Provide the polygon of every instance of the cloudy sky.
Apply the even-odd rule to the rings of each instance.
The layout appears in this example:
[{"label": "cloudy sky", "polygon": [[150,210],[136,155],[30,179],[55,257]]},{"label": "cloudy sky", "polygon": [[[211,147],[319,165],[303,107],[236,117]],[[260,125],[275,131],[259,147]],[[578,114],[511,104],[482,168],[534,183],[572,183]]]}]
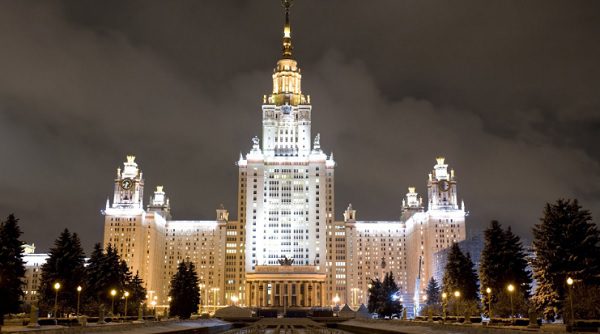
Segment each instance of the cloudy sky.
[{"label": "cloudy sky", "polygon": [[[438,155],[444,155],[459,179],[459,194],[470,212],[468,228],[480,229],[496,218],[529,239],[531,226],[538,221],[545,202],[561,197],[576,198],[598,218],[600,214],[600,37],[599,1],[454,1],[404,0],[385,1],[298,0],[291,11],[294,55],[303,71],[303,89],[313,101],[313,134],[321,132],[321,145],[336,157],[336,210],[338,218],[350,201],[358,211],[358,219],[398,220],[402,198],[412,184],[425,194],[426,178]],[[99,214],[112,190],[115,171],[128,154],[135,154],[146,179],[147,197],[156,184],[165,185],[176,219],[214,219],[216,207],[222,202],[236,216],[237,171],[235,164],[240,152],[248,152],[252,135],[261,135],[261,97],[271,89],[270,74],[280,54],[283,11],[278,0],[186,1],[114,1],[0,2],[0,216],[14,212],[21,220],[25,240],[45,251],[64,227],[79,233],[87,250],[102,239],[103,217]]]}]

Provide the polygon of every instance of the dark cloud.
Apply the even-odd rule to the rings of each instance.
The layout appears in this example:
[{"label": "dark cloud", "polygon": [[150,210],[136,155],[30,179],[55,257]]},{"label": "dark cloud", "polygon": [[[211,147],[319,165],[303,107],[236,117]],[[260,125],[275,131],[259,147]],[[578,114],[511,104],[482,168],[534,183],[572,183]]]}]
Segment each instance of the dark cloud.
[{"label": "dark cloud", "polygon": [[[437,155],[445,155],[460,179],[459,192],[471,213],[468,226],[480,228],[492,219],[499,219],[527,237],[545,202],[561,197],[576,197],[597,216],[600,212],[600,151],[597,146],[600,123],[600,62],[600,45],[595,41],[600,31],[596,2],[503,1],[499,2],[459,1],[444,3],[432,1],[297,1],[292,13],[295,54],[304,72],[303,88],[313,100],[313,133],[321,132],[323,148],[336,154],[336,209],[338,216],[351,201],[362,219],[398,219],[402,197],[410,184],[424,195],[427,176]],[[86,249],[103,237],[100,211],[111,192],[115,170],[129,153],[135,153],[146,178],[147,195],[155,185],[163,184],[170,197],[176,219],[211,219],[218,204],[223,203],[236,215],[236,159],[250,147],[250,137],[260,134],[260,98],[271,89],[270,73],[279,54],[282,13],[277,1],[160,1],[84,1],[37,3],[14,1],[0,4],[0,153],[3,158],[0,179],[0,214],[16,213],[22,220],[26,240],[46,249],[64,226],[82,234]]]}]

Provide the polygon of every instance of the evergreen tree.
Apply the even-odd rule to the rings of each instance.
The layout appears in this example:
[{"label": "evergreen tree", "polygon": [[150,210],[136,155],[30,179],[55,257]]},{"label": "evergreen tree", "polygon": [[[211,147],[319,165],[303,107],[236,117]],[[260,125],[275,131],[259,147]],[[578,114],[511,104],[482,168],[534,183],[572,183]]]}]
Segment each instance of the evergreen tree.
[{"label": "evergreen tree", "polygon": [[436,280],[432,277],[431,278],[428,283],[426,290],[426,295],[427,297],[426,304],[430,306],[438,304],[440,301],[441,295],[440,288]]},{"label": "evergreen tree", "polygon": [[103,251],[100,244],[96,244],[88,262],[86,270],[87,276],[87,280],[86,284],[87,309],[92,312],[96,311],[101,307],[106,307],[112,304],[113,296],[110,294],[113,289],[117,292],[115,299],[115,313],[124,310],[124,300],[122,297],[127,288],[132,282],[131,274],[125,261],[122,261],[115,248],[110,243],[107,247],[105,251]]},{"label": "evergreen tree", "polygon": [[23,295],[22,287],[23,283],[22,279],[25,275],[25,270],[22,252],[22,247],[23,243],[20,239],[22,233],[18,224],[18,219],[11,213],[4,222],[0,223],[0,327],[4,322],[4,315],[13,312],[17,312],[21,303],[21,298]]},{"label": "evergreen tree", "polygon": [[136,272],[135,276],[130,280],[127,286],[127,290],[130,294],[129,300],[132,305],[138,305],[143,302],[146,298],[147,292],[145,286],[144,288],[143,280],[139,277],[139,273]]},{"label": "evergreen tree", "polygon": [[178,316],[179,318],[186,319],[190,318],[191,314],[198,312],[199,296],[198,277],[193,263],[188,261],[182,261],[179,265],[176,273],[171,281],[170,297],[171,295],[170,312],[170,316]]},{"label": "evergreen tree", "polygon": [[443,292],[447,292],[448,296],[453,296],[455,291],[459,291],[461,295],[461,300],[474,301],[478,300],[478,279],[475,271],[474,266],[469,254],[464,255],[460,249],[457,243],[453,243],[449,251],[443,281]]},{"label": "evergreen tree", "polygon": [[401,304],[397,294],[399,289],[396,283],[392,272],[390,272],[385,274],[383,282],[376,278],[374,281],[372,278],[369,290],[368,307],[369,312],[374,312],[382,316],[390,316],[393,314],[401,314],[403,306]]},{"label": "evergreen tree", "polygon": [[377,314],[383,307],[383,301],[382,296],[384,295],[382,282],[377,277],[375,280],[371,279],[370,286],[368,292],[369,292],[368,303],[368,309],[370,313],[376,312]]},{"label": "evergreen tree", "polygon": [[[506,268],[504,261],[504,248],[505,243],[504,236],[504,232],[499,222],[494,219],[488,228],[484,232],[484,245],[481,254],[480,261],[479,276],[482,290],[481,295],[483,299],[482,301],[486,306],[489,302],[488,295],[485,291],[488,287],[494,292],[494,296],[503,289],[505,282],[503,278]],[[493,302],[497,300],[495,296]]]},{"label": "evergreen tree", "polygon": [[102,293],[107,285],[104,278],[104,271],[105,265],[104,263],[106,258],[100,243],[96,243],[88,261],[88,265],[86,268],[86,280],[84,294],[86,302],[85,305],[85,310],[88,312],[96,312],[98,308],[106,301],[101,297],[105,296]]},{"label": "evergreen tree", "polygon": [[378,313],[384,316],[391,316],[394,314],[400,314],[402,310],[402,306],[399,299],[396,297],[399,289],[396,283],[392,272],[391,271],[385,274],[384,280],[382,284],[382,291],[383,309]]},{"label": "evergreen tree", "polygon": [[[600,277],[600,233],[592,220],[590,212],[582,209],[577,200],[569,200],[559,199],[555,204],[546,204],[541,222],[535,225],[533,229],[535,258],[533,261],[534,277],[537,281],[538,286],[533,297],[534,302],[538,308],[543,311],[546,318],[550,319],[563,314],[567,295],[566,279],[571,276],[576,283],[581,282],[592,285],[597,285]],[[569,315],[566,311],[564,315]]]},{"label": "evergreen tree", "polygon": [[528,264],[525,253],[520,238],[513,233],[509,225],[503,236],[504,240],[504,249],[506,268],[504,279],[504,290],[509,284],[513,284],[516,288],[520,299],[527,300],[530,296],[531,283],[532,283],[531,273],[527,270]]},{"label": "evergreen tree", "polygon": [[[513,298],[517,302],[524,304],[529,296],[531,281],[531,275],[527,269],[527,262],[522,244],[520,238],[513,233],[510,227],[504,230],[498,221],[492,221],[489,228],[484,233],[484,247],[481,254],[480,270],[481,290],[481,295],[486,306],[489,303],[486,289],[489,288],[493,291],[491,295],[493,304],[499,302],[499,298],[504,296],[508,285],[512,284],[517,290]],[[509,315],[510,308],[509,313],[503,314],[498,307],[495,313],[499,315]]]},{"label": "evergreen tree", "polygon": [[79,238],[77,234],[65,229],[59,236],[54,243],[54,247],[50,249],[49,256],[46,262],[42,265],[39,289],[39,304],[41,309],[48,311],[54,311],[55,290],[53,285],[60,282],[60,288],[58,291],[58,310],[64,312],[75,312],[77,300],[77,286],[83,285],[85,281],[85,274],[84,263],[85,255]]}]

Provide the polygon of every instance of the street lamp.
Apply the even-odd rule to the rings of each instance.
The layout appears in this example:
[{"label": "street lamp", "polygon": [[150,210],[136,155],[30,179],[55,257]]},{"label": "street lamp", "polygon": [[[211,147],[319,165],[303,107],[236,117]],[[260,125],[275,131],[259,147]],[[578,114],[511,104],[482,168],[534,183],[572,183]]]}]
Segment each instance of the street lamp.
[{"label": "street lamp", "polygon": [[207,300],[207,295],[206,297],[204,289],[206,285],[202,283],[199,284],[200,292],[200,313],[203,313],[203,307]]},{"label": "street lamp", "polygon": [[486,290],[488,298],[488,315],[491,323],[492,316],[492,312],[491,305],[492,304],[491,293],[492,291],[490,287],[486,288]]},{"label": "street lamp", "polygon": [[447,298],[448,296],[446,292],[443,292],[442,295],[442,308],[443,321],[447,320],[446,319],[446,310]]},{"label": "street lamp", "polygon": [[454,293],[454,297],[456,298],[456,305],[457,321],[459,321],[460,308],[459,304],[459,300],[461,295],[460,291],[456,290]]},{"label": "street lamp", "polygon": [[507,287],[508,292],[509,292],[511,307],[511,322],[514,323],[514,315],[513,300],[513,296],[512,296],[515,289],[514,285],[513,284],[509,284]]},{"label": "street lamp", "polygon": [[128,298],[130,294],[128,293],[130,292],[126,291],[124,293],[125,302],[124,313],[125,317],[127,317]]},{"label": "street lamp", "polygon": [[216,312],[217,304],[217,294],[220,289],[221,288],[216,287],[215,288],[211,288],[211,291],[213,291],[213,296],[214,308],[214,312]]},{"label": "street lamp", "polygon": [[340,298],[337,294],[333,297],[332,301],[333,301],[336,306],[338,302],[339,304]]},{"label": "street lamp", "polygon": [[232,295],[231,297],[231,301],[232,301],[234,306],[236,305],[239,300],[238,296],[236,295]]},{"label": "street lamp", "polygon": [[167,319],[169,318],[170,312],[170,304],[172,300],[172,297],[169,296],[167,300],[168,300],[167,309]]},{"label": "street lamp", "polygon": [[156,300],[152,300],[151,303],[151,304],[153,307],[153,312],[155,319],[156,317],[156,304],[157,304]]},{"label": "street lamp", "polygon": [[80,297],[82,289],[82,287],[81,286],[77,286],[76,291],[77,289],[77,313],[76,311],[77,316],[79,316],[80,306]]},{"label": "street lamp", "polygon": [[574,281],[571,277],[568,277],[566,281],[566,282],[569,287],[569,295],[571,312],[571,319],[570,324],[571,322],[571,327],[573,327],[574,321],[573,299],[573,294],[572,292]]},{"label": "street lamp", "polygon": [[111,310],[111,314],[114,315],[114,305],[115,297],[117,293],[118,292],[114,289],[113,288],[110,292],[110,294],[112,297],[112,303]]},{"label": "street lamp", "polygon": [[58,298],[58,292],[61,286],[62,285],[58,282],[56,282],[53,287],[54,287],[55,292],[55,296],[54,311],[55,325],[58,325],[57,318],[57,312],[58,302],[57,304]]}]

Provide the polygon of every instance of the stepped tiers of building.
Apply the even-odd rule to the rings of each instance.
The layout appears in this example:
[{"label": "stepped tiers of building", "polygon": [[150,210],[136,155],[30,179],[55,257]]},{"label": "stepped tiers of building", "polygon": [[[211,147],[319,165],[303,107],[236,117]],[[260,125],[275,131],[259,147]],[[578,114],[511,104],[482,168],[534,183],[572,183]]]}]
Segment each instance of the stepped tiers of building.
[{"label": "stepped tiers of building", "polygon": [[[433,274],[433,253],[465,238],[465,206],[459,202],[456,177],[443,158],[439,158],[428,177],[426,204],[412,186],[402,201],[399,221],[357,221],[355,209],[350,205],[343,213],[344,220],[336,221],[334,176],[336,165],[332,153],[326,154],[320,142],[320,136],[311,134],[312,107],[309,96],[301,91],[301,71],[293,57],[289,8],[286,4],[282,57],[274,70],[272,92],[262,98],[262,137],[253,137],[250,151],[238,159],[238,216],[236,220],[230,219],[227,209],[218,208],[215,221],[180,221],[172,219],[169,200],[162,186],[156,188],[148,204],[144,207],[144,177],[134,157],[128,156],[123,168],[116,171],[112,201],[106,200],[104,243],[114,245],[134,272],[140,272],[152,300],[166,306],[170,280],[180,261],[194,261],[199,275],[203,306],[229,305],[236,301],[245,306],[278,307],[285,296],[291,304],[310,306],[331,304],[334,297],[340,304],[359,305],[367,302],[367,291],[371,279],[378,278],[391,271],[400,287],[405,305],[421,298],[427,281]],[[279,261],[283,259],[294,260],[284,266]]]}]

